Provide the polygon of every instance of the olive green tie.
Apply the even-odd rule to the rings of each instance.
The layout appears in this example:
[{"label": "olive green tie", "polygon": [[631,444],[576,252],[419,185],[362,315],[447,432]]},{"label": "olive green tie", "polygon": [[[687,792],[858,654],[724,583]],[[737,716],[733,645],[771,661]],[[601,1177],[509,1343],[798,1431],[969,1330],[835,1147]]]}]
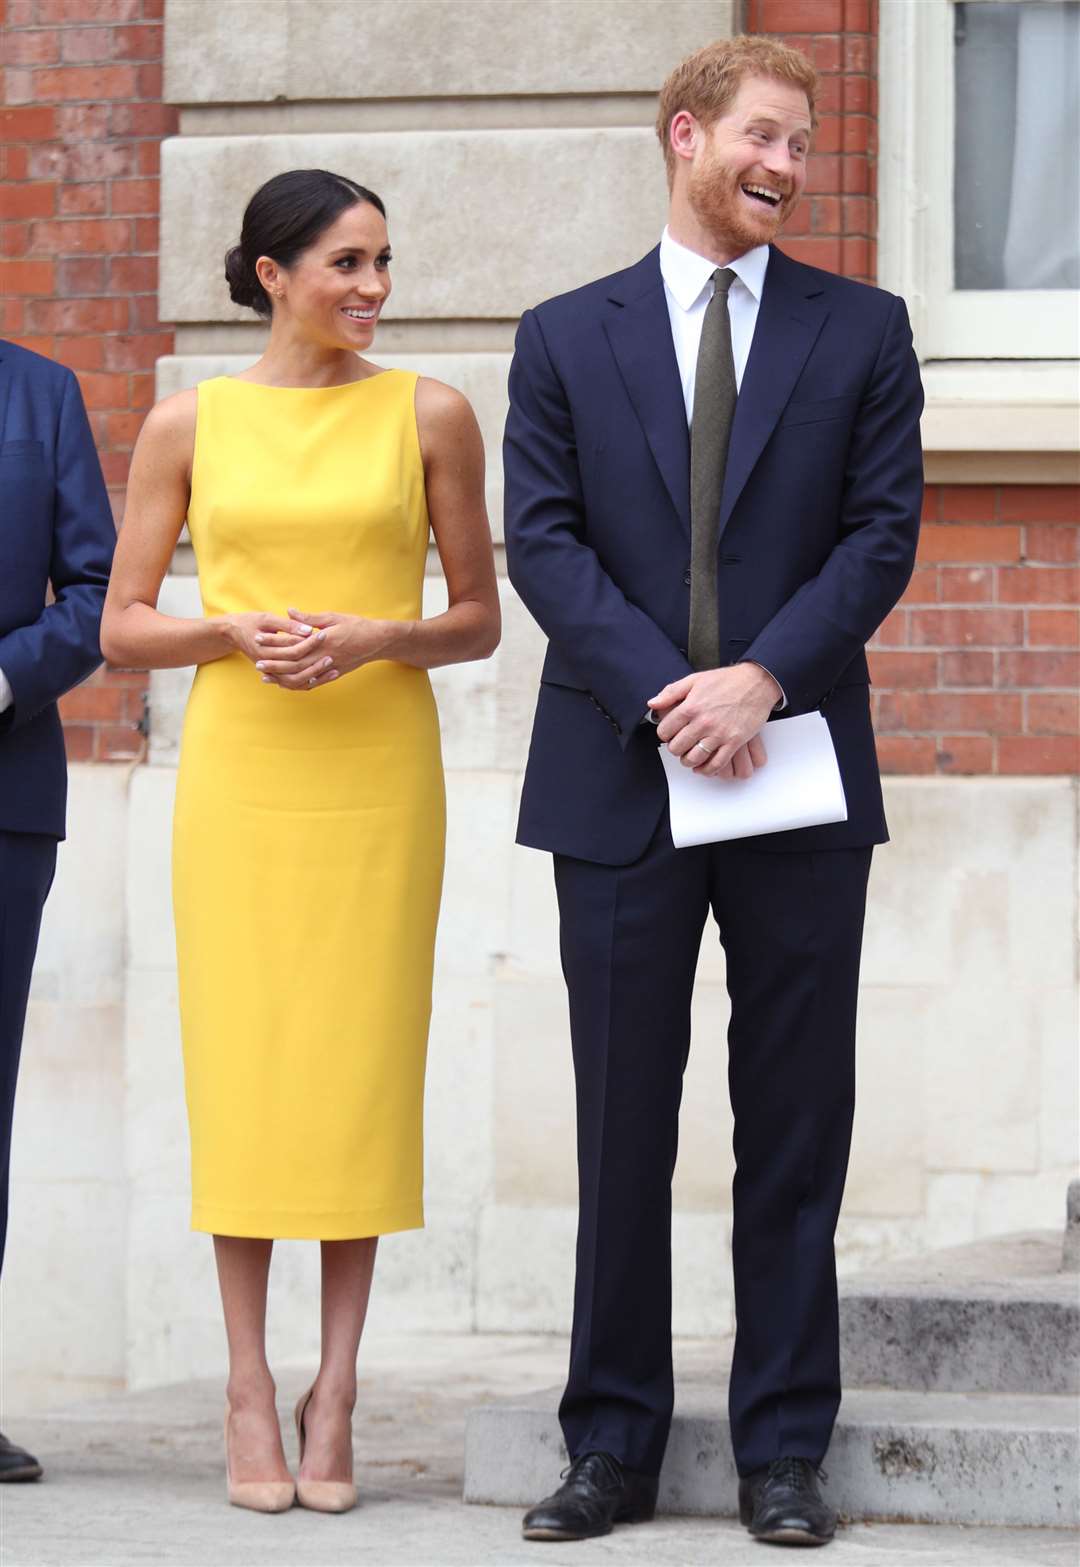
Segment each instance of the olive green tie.
[{"label": "olive green tie", "polygon": [[691,429],[691,572],[688,658],[694,669],[716,668],[720,663],[720,637],[717,583],[717,555],[720,508],[731,429],[737,397],[727,295],[736,275],[731,269],[719,269],[713,274],[714,292],[705,312],[697,360]]}]

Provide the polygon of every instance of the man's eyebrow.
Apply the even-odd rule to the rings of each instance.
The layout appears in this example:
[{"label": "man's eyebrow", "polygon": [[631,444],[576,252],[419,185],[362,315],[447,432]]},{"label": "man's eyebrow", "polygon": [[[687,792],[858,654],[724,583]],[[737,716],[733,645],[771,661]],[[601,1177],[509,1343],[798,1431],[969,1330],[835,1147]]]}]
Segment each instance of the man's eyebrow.
[{"label": "man's eyebrow", "polygon": [[[750,115],[746,123],[765,125],[779,128],[782,122],[770,115],[762,113]],[[791,133],[810,135],[812,128],[808,125],[800,125]]]}]

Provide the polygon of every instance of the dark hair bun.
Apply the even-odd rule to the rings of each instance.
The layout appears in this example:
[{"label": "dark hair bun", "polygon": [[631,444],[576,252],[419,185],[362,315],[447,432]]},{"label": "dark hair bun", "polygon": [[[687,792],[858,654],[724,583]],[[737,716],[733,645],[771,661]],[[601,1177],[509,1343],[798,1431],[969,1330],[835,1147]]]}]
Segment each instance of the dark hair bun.
[{"label": "dark hair bun", "polygon": [[260,186],[248,203],[244,213],[240,243],[228,251],[225,258],[225,276],[233,303],[255,310],[260,316],[271,317],[273,307],[254,270],[260,256],[268,256],[283,268],[289,268],[346,209],[361,203],[371,204],[385,218],[385,207],[378,195],[349,178],[321,169],[298,169],[276,175]]},{"label": "dark hair bun", "polygon": [[243,250],[239,244],[227,251],[225,258],[225,275],[231,300],[238,305],[254,309],[260,314],[270,315],[270,302],[252,266],[245,262]]}]

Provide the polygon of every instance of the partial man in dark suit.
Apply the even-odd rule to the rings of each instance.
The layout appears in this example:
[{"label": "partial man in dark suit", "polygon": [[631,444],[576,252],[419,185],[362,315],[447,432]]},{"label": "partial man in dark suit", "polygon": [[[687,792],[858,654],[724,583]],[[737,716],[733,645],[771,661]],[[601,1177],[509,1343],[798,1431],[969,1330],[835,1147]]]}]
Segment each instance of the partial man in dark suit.
[{"label": "partial man in dark suit", "polygon": [[[834,1236],[846,1174],[853,1111],[855,1016],[865,896],[872,846],[887,839],[870,715],[865,644],[900,596],[913,568],[921,503],[920,381],[904,302],[886,293],[795,262],[771,245],[803,193],[814,122],[815,73],[804,55],[766,38],[737,38],[710,45],[679,65],[662,88],[658,126],[670,183],[669,222],[659,246],[633,267],[526,311],[516,339],[505,446],[507,561],[512,582],[549,639],[523,793],[518,842],[553,852],[576,1081],[580,1212],[572,1348],[560,1416],[572,1464],[564,1484],[525,1516],[527,1538],[576,1540],[652,1516],[672,1412],[670,1198],[695,967],[710,908],[725,951],[731,1012],[728,1040],[735,1157],[733,1237],[737,1332],[729,1390],[741,1518],[759,1540],[821,1544],[836,1528],[818,1481],[840,1399]],[[849,809],[846,822],[675,850],[658,742],[700,774],[746,778],[763,762],[762,726],[819,709],[827,718]]]},{"label": "partial man in dark suit", "polygon": [[[111,509],[78,384],[71,371],[11,343],[0,341],[0,1267],[6,1238],[12,1118],[24,1020],[43,907],[53,879],[58,841],[65,837],[66,763],[57,699],[100,665],[99,626],[115,539]],[[33,1480],[42,1474],[38,1461],[0,1435],[0,1481]]]}]

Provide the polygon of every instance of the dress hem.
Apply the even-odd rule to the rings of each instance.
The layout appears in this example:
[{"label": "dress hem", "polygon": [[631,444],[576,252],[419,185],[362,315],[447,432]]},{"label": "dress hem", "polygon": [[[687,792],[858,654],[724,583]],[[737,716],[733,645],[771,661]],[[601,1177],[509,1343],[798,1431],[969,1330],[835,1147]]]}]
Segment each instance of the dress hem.
[{"label": "dress hem", "polygon": [[191,1218],[191,1230],[237,1238],[333,1240],[361,1239],[424,1227],[423,1203],[415,1201],[407,1204],[338,1214],[310,1214],[275,1212],[242,1212],[205,1205],[193,1205]]}]

